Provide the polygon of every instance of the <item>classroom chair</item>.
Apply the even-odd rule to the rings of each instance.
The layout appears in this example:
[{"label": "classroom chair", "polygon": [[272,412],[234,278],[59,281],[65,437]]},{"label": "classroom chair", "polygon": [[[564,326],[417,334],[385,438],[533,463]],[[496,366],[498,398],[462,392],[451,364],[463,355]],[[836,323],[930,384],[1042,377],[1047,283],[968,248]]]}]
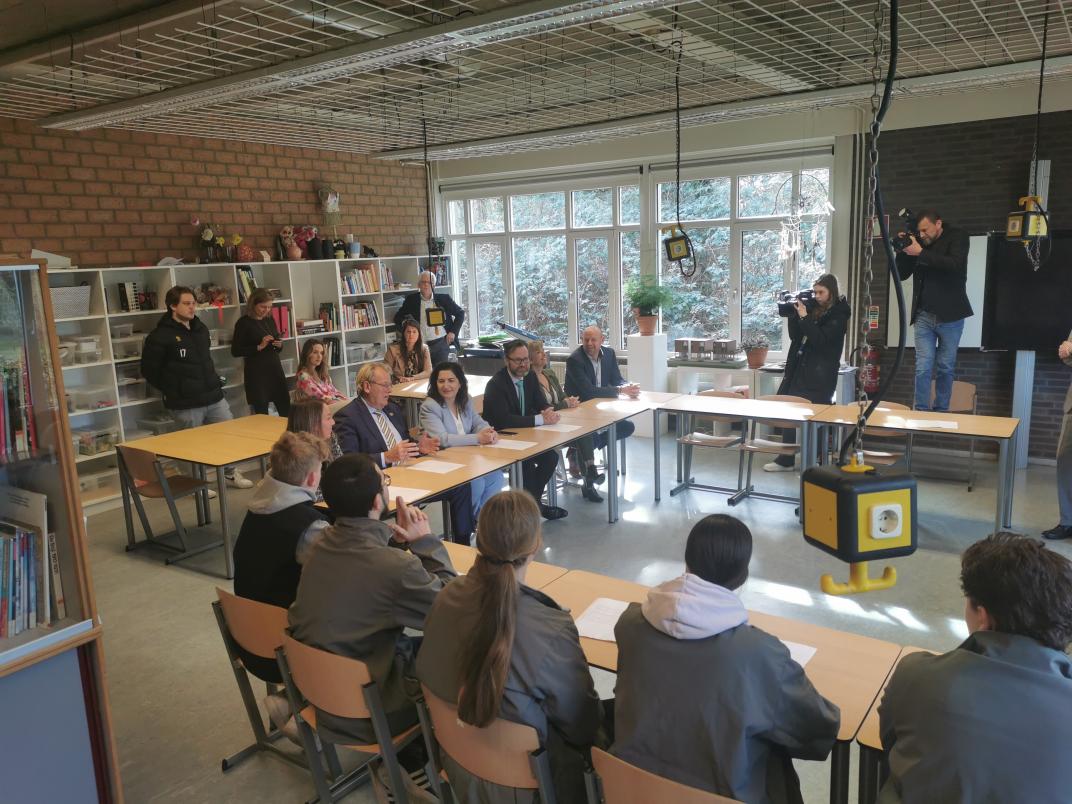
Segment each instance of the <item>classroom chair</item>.
[{"label": "classroom chair", "polygon": [[736,800],[684,785],[641,769],[598,748],[593,748],[591,753],[593,768],[586,773],[587,804],[651,804],[655,802],[673,802],[677,804],[735,804]]},{"label": "classroom chair", "polygon": [[540,743],[538,734],[533,727],[498,719],[482,729],[462,723],[458,718],[456,706],[438,697],[422,684],[423,700],[417,703],[431,766],[428,777],[437,786],[441,800],[449,801],[449,791],[442,781],[444,775],[439,758],[441,750],[469,773],[483,780],[509,788],[538,791],[541,804],[556,804],[548,753]]},{"label": "classroom chair", "polygon": [[[397,734],[391,735],[379,690],[364,662],[335,654],[303,644],[284,632],[282,645],[276,650],[276,656],[306,754],[317,795],[324,804],[340,800],[366,781],[382,766],[386,771],[392,796],[400,804],[409,804],[405,785],[408,775],[398,762],[397,751],[420,736],[419,725],[414,725]],[[340,717],[371,720],[376,739],[374,744],[338,744],[344,747],[370,756],[368,761],[344,776],[334,745],[318,734],[316,728],[316,710]],[[327,773],[321,758],[328,764]]]},{"label": "classroom chair", "polygon": [[[742,487],[744,464],[744,453],[738,449],[747,431],[745,419],[726,416],[710,416],[690,414],[686,416],[688,433],[677,440],[678,444],[684,447],[684,474],[685,482],[670,491],[671,497],[688,488],[696,488],[730,494],[736,494]],[[692,481],[692,468],[694,447],[724,449],[737,449],[739,453],[737,486],[734,488],[697,484]],[[696,396],[738,399],[745,399],[742,395],[733,391],[711,389],[699,392]],[[695,425],[701,423],[712,423],[714,432],[709,434],[695,430]],[[730,429],[729,434],[719,434],[720,424]]]},{"label": "classroom chair", "polygon": [[[798,430],[796,443],[790,444],[763,438],[757,436],[758,422],[752,419],[748,437],[737,447],[747,454],[747,460],[745,484],[727,501],[730,506],[735,505],[747,496],[754,496],[764,499],[784,502],[799,503],[799,497],[774,494],[754,491],[752,483],[753,462],[755,454],[788,455],[795,456],[800,453],[800,435],[801,423],[797,421],[765,421],[764,425],[774,428]],[[809,404],[809,399],[796,396],[775,394],[756,397],[761,401],[787,402]]]},{"label": "classroom chair", "polygon": [[[194,494],[198,527],[208,523],[207,491],[209,485],[202,479],[184,475],[167,476],[160,461],[155,453],[120,444],[116,450],[128,543],[126,549],[130,551],[147,544],[155,545],[174,554],[168,557],[164,563],[170,564],[222,545],[222,541],[214,541],[193,549],[188,549],[186,543],[187,533],[175,501]],[[176,529],[160,536],[153,534],[143,503],[143,498],[165,500]],[[131,501],[136,510],[146,538],[140,542],[136,541],[131,506]],[[177,546],[162,540],[175,535],[178,542]]]},{"label": "classroom chair", "polygon": [[[868,438],[880,438],[886,441],[904,442],[904,448],[899,451],[877,450],[864,449],[864,463],[871,465],[877,465],[890,466],[903,459],[911,472],[911,458],[914,435],[909,432],[895,434],[879,428],[865,427],[863,431],[864,436]],[[908,411],[912,410],[909,406],[898,403],[882,401],[879,406],[879,410]]]},{"label": "classroom chair", "polygon": [[[950,398],[949,413],[977,415],[977,388],[975,384],[962,381],[954,381]],[[975,451],[975,437],[969,437],[969,460],[967,478],[967,488],[969,492],[973,490],[975,473],[974,469]],[[931,388],[931,402],[933,406],[935,394],[935,383],[932,379]]]},{"label": "classroom chair", "polygon": [[[275,743],[283,735],[269,720],[267,729],[258,708],[250,681],[251,675],[265,682],[268,694],[277,694],[282,688],[274,653],[281,644],[284,632],[288,624],[286,609],[235,595],[217,587],[217,599],[212,606],[255,739],[252,744],[222,761],[222,770],[226,772],[254,754],[265,751],[307,770],[307,764],[298,756],[281,750]],[[275,667],[276,673],[265,673],[243,658],[242,651],[265,661],[268,667]]]}]

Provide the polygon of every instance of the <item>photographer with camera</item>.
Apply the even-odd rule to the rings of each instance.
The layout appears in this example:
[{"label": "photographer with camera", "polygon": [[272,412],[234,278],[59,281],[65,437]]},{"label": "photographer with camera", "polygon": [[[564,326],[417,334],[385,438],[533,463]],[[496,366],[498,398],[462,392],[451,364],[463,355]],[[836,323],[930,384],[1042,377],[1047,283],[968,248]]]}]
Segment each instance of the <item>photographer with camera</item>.
[{"label": "photographer with camera", "polygon": [[[966,291],[969,238],[966,232],[944,224],[938,211],[928,209],[920,213],[917,220],[909,210],[901,210],[907,229],[892,241],[898,251],[896,262],[902,280],[913,277],[913,305],[911,322],[914,326],[915,366],[914,409],[920,410],[948,411],[953,384],[956,355],[964,325],[964,319],[974,314]],[[934,370],[935,389],[933,409],[931,403],[931,377]]]},{"label": "photographer with camera", "polygon": [[[783,380],[778,389],[778,394],[799,396],[818,404],[830,404],[836,388],[841,356],[851,310],[845,298],[839,295],[837,278],[831,274],[825,274],[817,279],[810,294],[804,290],[794,299],[787,299],[779,304],[779,315],[786,317],[791,340]],[[793,471],[794,455],[779,455],[775,460],[765,465],[764,470],[771,472]],[[781,434],[783,443],[794,443],[796,429],[782,429]]]}]

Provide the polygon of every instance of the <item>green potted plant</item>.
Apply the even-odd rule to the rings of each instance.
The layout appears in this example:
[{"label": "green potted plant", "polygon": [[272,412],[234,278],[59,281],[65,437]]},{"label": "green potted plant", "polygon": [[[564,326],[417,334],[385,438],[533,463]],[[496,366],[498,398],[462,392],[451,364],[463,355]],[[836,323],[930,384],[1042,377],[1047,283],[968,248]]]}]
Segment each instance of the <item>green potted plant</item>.
[{"label": "green potted plant", "polygon": [[660,309],[674,301],[674,293],[672,289],[658,283],[657,276],[633,276],[627,283],[625,289],[625,298],[633,312],[641,335],[655,335]]},{"label": "green potted plant", "polygon": [[741,343],[741,347],[745,352],[747,357],[748,367],[752,369],[757,369],[763,366],[766,360],[770,345],[769,341],[766,336],[760,333],[752,332],[744,335]]}]

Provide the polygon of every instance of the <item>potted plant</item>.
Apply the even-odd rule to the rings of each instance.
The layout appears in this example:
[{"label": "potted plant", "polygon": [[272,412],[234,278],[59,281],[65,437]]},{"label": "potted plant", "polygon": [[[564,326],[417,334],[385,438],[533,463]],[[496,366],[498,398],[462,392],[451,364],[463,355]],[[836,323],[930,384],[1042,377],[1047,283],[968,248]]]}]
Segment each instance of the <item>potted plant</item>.
[{"label": "potted plant", "polygon": [[745,351],[747,358],[747,364],[750,369],[758,369],[764,365],[769,350],[770,344],[765,335],[753,332],[745,335],[742,339],[741,348]]},{"label": "potted plant", "polygon": [[656,277],[648,275],[646,276],[635,276],[627,282],[625,290],[626,301],[632,309],[641,335],[654,335],[657,326],[660,309],[673,301],[674,294],[671,288],[659,284]]}]

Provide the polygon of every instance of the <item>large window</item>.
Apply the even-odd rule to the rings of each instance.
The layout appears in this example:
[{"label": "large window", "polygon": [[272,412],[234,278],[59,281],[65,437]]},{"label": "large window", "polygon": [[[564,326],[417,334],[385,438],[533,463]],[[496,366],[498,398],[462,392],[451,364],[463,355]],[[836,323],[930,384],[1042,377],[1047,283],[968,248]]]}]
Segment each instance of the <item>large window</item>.
[{"label": "large window", "polygon": [[474,337],[500,332],[499,321],[536,333],[549,347],[572,348],[579,344],[581,330],[594,323],[607,334],[609,345],[622,349],[625,335],[636,331],[631,312],[623,307],[621,285],[640,270],[641,187],[636,183],[608,181],[600,184],[510,190],[497,194],[483,192],[447,197],[446,212],[450,249],[457,267],[457,298],[469,310],[463,336]]}]

